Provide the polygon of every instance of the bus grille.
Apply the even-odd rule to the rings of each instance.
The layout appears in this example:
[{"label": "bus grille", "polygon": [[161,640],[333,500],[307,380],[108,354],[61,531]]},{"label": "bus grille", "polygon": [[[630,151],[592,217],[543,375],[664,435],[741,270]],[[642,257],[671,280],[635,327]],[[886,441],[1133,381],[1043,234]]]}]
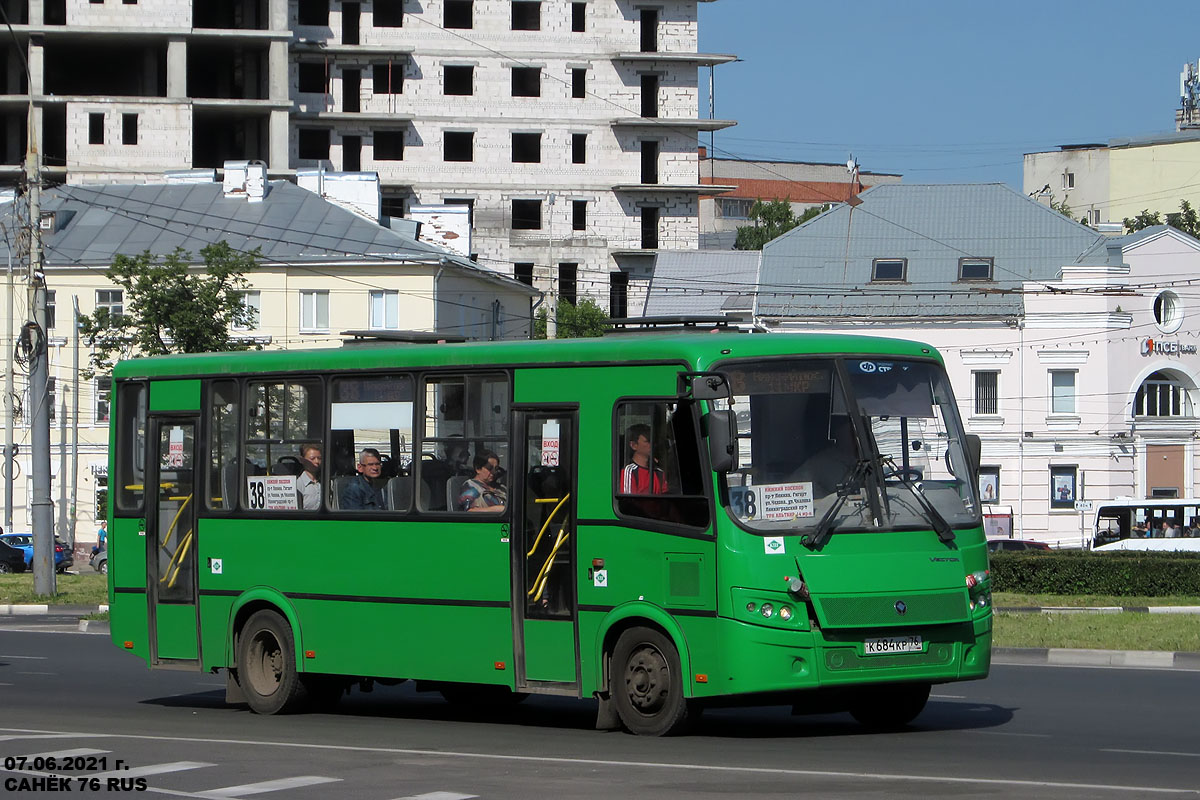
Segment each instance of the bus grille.
[{"label": "bus grille", "polygon": [[824,655],[825,666],[829,671],[883,669],[916,666],[928,666],[947,665],[953,662],[955,646],[952,642],[929,643],[926,652],[916,653],[869,656],[860,655],[854,648],[834,648],[826,649]]},{"label": "bus grille", "polygon": [[[822,625],[829,627],[851,627],[860,628],[886,626],[893,627],[961,622],[967,618],[968,610],[965,591],[955,591],[921,594],[900,592],[884,595],[825,597],[813,598],[820,611]],[[897,610],[898,601],[903,603],[904,613],[900,614]]]}]

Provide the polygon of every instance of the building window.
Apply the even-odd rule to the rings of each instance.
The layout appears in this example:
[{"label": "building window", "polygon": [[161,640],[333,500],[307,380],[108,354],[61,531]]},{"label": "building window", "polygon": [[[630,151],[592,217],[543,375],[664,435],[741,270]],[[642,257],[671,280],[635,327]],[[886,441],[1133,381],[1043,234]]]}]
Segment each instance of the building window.
[{"label": "building window", "polygon": [[558,268],[558,295],[560,299],[573,305],[577,305],[577,285],[578,263],[559,263]]},{"label": "building window", "polygon": [[327,332],[329,328],[329,292],[325,290],[301,290],[300,295],[300,332]]},{"label": "building window", "polygon": [[616,319],[628,318],[628,273],[622,272],[614,272],[609,274],[610,285],[609,290],[610,317]]},{"label": "building window", "polygon": [[514,264],[514,279],[529,286],[533,286],[533,275],[534,263],[530,262],[518,262]]},{"label": "building window", "polygon": [[872,267],[872,281],[881,282],[906,282],[906,273],[907,259],[874,259]]},{"label": "building window", "polygon": [[373,9],[373,26],[378,28],[389,27],[403,27],[403,10],[404,0],[374,0]]},{"label": "building window", "polygon": [[1076,371],[1056,370],[1050,372],[1051,394],[1051,406],[1050,410],[1052,414],[1076,414]]},{"label": "building window", "polygon": [[470,198],[452,197],[443,197],[443,204],[450,206],[465,206],[468,211],[468,225],[473,227],[474,213],[474,206],[475,200]]},{"label": "building window", "polygon": [[997,503],[1001,502],[1000,483],[1000,467],[980,467],[979,474],[979,488],[980,498],[983,503]]},{"label": "building window", "polygon": [[444,0],[443,27],[450,29],[473,29],[473,0]]},{"label": "building window", "polygon": [[1050,471],[1050,508],[1055,509],[1074,509],[1074,503],[1077,498],[1076,492],[1077,486],[1077,466],[1051,466]]},{"label": "building window", "polygon": [[329,160],[330,148],[331,133],[329,129],[302,129],[298,129],[298,158],[306,160]]},{"label": "building window", "polygon": [[960,258],[959,263],[959,270],[958,281],[989,281],[993,279],[993,258]]},{"label": "building window", "polygon": [[88,143],[92,145],[103,145],[105,140],[104,135],[104,119],[105,115],[102,113],[88,113],[88,130],[89,134]]},{"label": "building window", "polygon": [[1064,172],[1062,176],[1062,189],[1065,190],[1073,189],[1075,186],[1075,175],[1071,172]]},{"label": "building window", "polygon": [[1183,306],[1180,297],[1173,291],[1167,290],[1159,293],[1155,298],[1153,305],[1153,312],[1156,325],[1164,333],[1173,333],[1181,327],[1183,320]]},{"label": "building window", "polygon": [[1157,417],[1189,417],[1193,415],[1190,393],[1184,382],[1163,371],[1157,371],[1148,376],[1136,393],[1133,412],[1134,416]]},{"label": "building window", "polygon": [[657,184],[659,180],[658,170],[659,142],[643,140],[641,144],[641,184]]},{"label": "building window", "polygon": [[473,66],[451,65],[446,65],[443,69],[444,74],[443,85],[444,94],[450,96],[469,96],[473,94]]},{"label": "building window", "polygon": [[473,162],[473,132],[445,131],[443,135],[444,153],[444,161],[451,162]]},{"label": "building window", "polygon": [[586,81],[587,69],[583,68],[572,68],[572,97],[576,99],[581,99],[586,97]]},{"label": "building window", "polygon": [[541,163],[541,133],[512,133],[512,163]]},{"label": "building window", "polygon": [[372,290],[369,294],[369,328],[376,330],[383,329],[394,330],[399,328],[398,315],[398,291],[386,290]]},{"label": "building window", "polygon": [[642,74],[641,79],[641,106],[640,113],[643,118],[655,118],[659,116],[658,110],[659,76],[652,74]]},{"label": "building window", "polygon": [[393,62],[374,64],[372,68],[372,83],[373,93],[377,95],[398,94],[403,94],[403,67]]},{"label": "building window", "polygon": [[572,200],[572,231],[587,231],[587,221],[588,201],[584,200]]},{"label": "building window", "polygon": [[55,328],[56,318],[55,290],[46,290],[46,327],[49,331]]},{"label": "building window", "polygon": [[1101,211],[1098,209],[1090,209],[1087,213],[1087,217],[1090,225],[1099,225],[1101,221]]},{"label": "building window", "polygon": [[105,310],[111,319],[123,315],[123,290],[119,289],[96,290],[96,311]]},{"label": "building window", "polygon": [[585,32],[586,28],[586,10],[587,4],[584,2],[572,2],[572,32]]},{"label": "building window", "polygon": [[541,29],[541,0],[512,0],[512,30],[537,31]]},{"label": "building window", "polygon": [[658,52],[658,11],[654,9],[642,9],[640,16],[640,48],[642,52]]},{"label": "building window", "polygon": [[94,398],[95,402],[94,411],[96,424],[108,424],[110,417],[110,397],[112,385],[112,381],[111,377],[99,377],[95,379],[94,388]]},{"label": "building window", "polygon": [[138,142],[138,114],[134,113],[124,113],[122,116],[122,145],[136,145]]},{"label": "building window", "polygon": [[234,331],[245,331],[252,330],[258,327],[260,318],[261,306],[261,295],[259,291],[255,290],[249,290],[236,293],[242,301],[243,305],[249,314],[249,319],[243,324],[236,323],[231,326]]},{"label": "building window", "polygon": [[656,207],[643,207],[641,211],[641,248],[646,249],[657,249],[659,245],[659,221],[661,208]]},{"label": "building window", "polygon": [[329,0],[299,0],[298,5],[297,24],[304,26],[329,26]]},{"label": "building window", "polygon": [[999,414],[998,403],[998,385],[999,371],[977,371],[973,373],[974,379],[974,397],[973,414],[978,415],[995,415]]},{"label": "building window", "polygon": [[381,201],[381,215],[385,217],[402,218],[405,214],[405,205],[406,199],[405,195],[386,191],[382,194]]},{"label": "building window", "polygon": [[511,93],[513,97],[540,97],[540,82],[541,68],[535,67],[512,67],[511,72]]},{"label": "building window", "polygon": [[513,199],[512,204],[512,230],[538,230],[542,229],[541,212],[541,200],[527,200]]},{"label": "building window", "polygon": [[737,219],[748,219],[755,201],[748,199],[726,198],[722,198],[717,200],[717,209],[718,215],[724,218]]},{"label": "building window", "polygon": [[399,161],[404,159],[404,131],[387,130],[389,131],[375,131],[373,135],[374,140],[373,153],[375,161]]},{"label": "building window", "polygon": [[297,65],[298,71],[298,91],[302,93],[317,94],[328,94],[328,72],[326,66],[323,62],[302,62]]},{"label": "building window", "polygon": [[572,136],[572,164],[586,164],[586,150],[587,134],[583,133],[574,133]]}]

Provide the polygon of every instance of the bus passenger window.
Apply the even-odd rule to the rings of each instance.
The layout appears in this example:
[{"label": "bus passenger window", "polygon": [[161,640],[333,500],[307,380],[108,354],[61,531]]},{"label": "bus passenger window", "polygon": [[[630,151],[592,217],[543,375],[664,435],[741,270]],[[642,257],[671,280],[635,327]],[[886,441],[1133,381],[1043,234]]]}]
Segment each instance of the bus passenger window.
[{"label": "bus passenger window", "polygon": [[143,506],[145,473],[147,396],[146,385],[139,383],[122,383],[117,392],[118,405],[117,428],[115,439],[116,449],[114,454],[116,478],[115,488],[116,510],[123,512],[140,512]]},{"label": "bus passenger window", "polygon": [[[508,438],[510,385],[504,374],[431,376],[424,383],[425,414],[421,452],[417,475],[421,510],[451,512],[494,509],[494,514],[504,510],[507,504]],[[476,464],[487,466],[485,476],[482,471]]]},{"label": "bus passenger window", "polygon": [[242,482],[243,500],[246,508],[256,511],[297,511],[303,508],[296,481],[306,470],[301,461],[303,448],[323,441],[323,416],[322,387],[319,380],[310,379],[274,383],[252,382],[247,385],[246,410],[246,440],[244,454],[245,477]]},{"label": "bus passenger window", "polygon": [[659,402],[643,402],[621,403],[617,409],[614,437],[617,452],[614,496],[618,515],[643,518],[693,527],[706,527],[710,521],[693,403]]},{"label": "bus passenger window", "polygon": [[233,381],[216,381],[211,384],[209,395],[209,468],[207,478],[207,505],[209,509],[226,510],[235,508],[238,491],[238,425],[241,417],[237,384]]},{"label": "bus passenger window", "polygon": [[[330,449],[325,459],[326,470],[330,476],[328,498],[331,508],[346,511],[409,511],[413,497],[412,469],[414,425],[413,379],[407,375],[371,375],[335,379],[332,384]],[[360,462],[366,465],[362,470],[358,469]]]}]

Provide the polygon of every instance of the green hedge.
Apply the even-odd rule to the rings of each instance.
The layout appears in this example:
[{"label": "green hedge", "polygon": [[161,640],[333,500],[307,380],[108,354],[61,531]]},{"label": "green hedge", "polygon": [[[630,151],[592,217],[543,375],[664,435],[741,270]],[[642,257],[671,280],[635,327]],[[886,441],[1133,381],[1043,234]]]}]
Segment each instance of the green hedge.
[{"label": "green hedge", "polygon": [[1016,553],[1002,552],[991,555],[992,591],[1036,594],[1097,594],[1101,595],[1159,597],[1200,594],[1200,553],[1179,553],[1058,551],[1049,553],[1021,552]]}]

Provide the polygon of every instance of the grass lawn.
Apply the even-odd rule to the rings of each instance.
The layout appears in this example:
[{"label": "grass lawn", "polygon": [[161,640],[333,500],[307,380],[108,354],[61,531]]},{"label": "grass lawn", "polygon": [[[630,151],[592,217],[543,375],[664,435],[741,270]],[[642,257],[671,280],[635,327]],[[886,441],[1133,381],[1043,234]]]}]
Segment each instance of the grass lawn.
[{"label": "grass lawn", "polygon": [[993,595],[994,605],[998,608],[1031,607],[1060,607],[1064,606],[1077,607],[1083,606],[1098,607],[1186,606],[1200,606],[1200,596],[1146,597],[1122,597],[1103,595],[1069,595],[1025,594],[1005,592],[998,592]]},{"label": "grass lawn", "polygon": [[[995,616],[994,645],[1001,647],[1046,647],[1125,650],[1191,651],[1200,653],[1200,615],[1187,614],[1099,613],[1070,612],[1052,613],[1021,612],[1001,613]],[[1043,607],[1200,606],[1200,596],[1181,596],[1160,598],[1089,595],[1040,595],[1009,593],[995,593],[992,600],[996,608]]]},{"label": "grass lawn", "polygon": [[0,575],[0,605],[21,604],[85,605],[95,606],[108,603],[107,584],[107,576],[87,567],[78,571],[79,574],[56,574],[56,585],[57,593],[54,597],[36,596],[33,590],[34,581],[32,572]]}]

